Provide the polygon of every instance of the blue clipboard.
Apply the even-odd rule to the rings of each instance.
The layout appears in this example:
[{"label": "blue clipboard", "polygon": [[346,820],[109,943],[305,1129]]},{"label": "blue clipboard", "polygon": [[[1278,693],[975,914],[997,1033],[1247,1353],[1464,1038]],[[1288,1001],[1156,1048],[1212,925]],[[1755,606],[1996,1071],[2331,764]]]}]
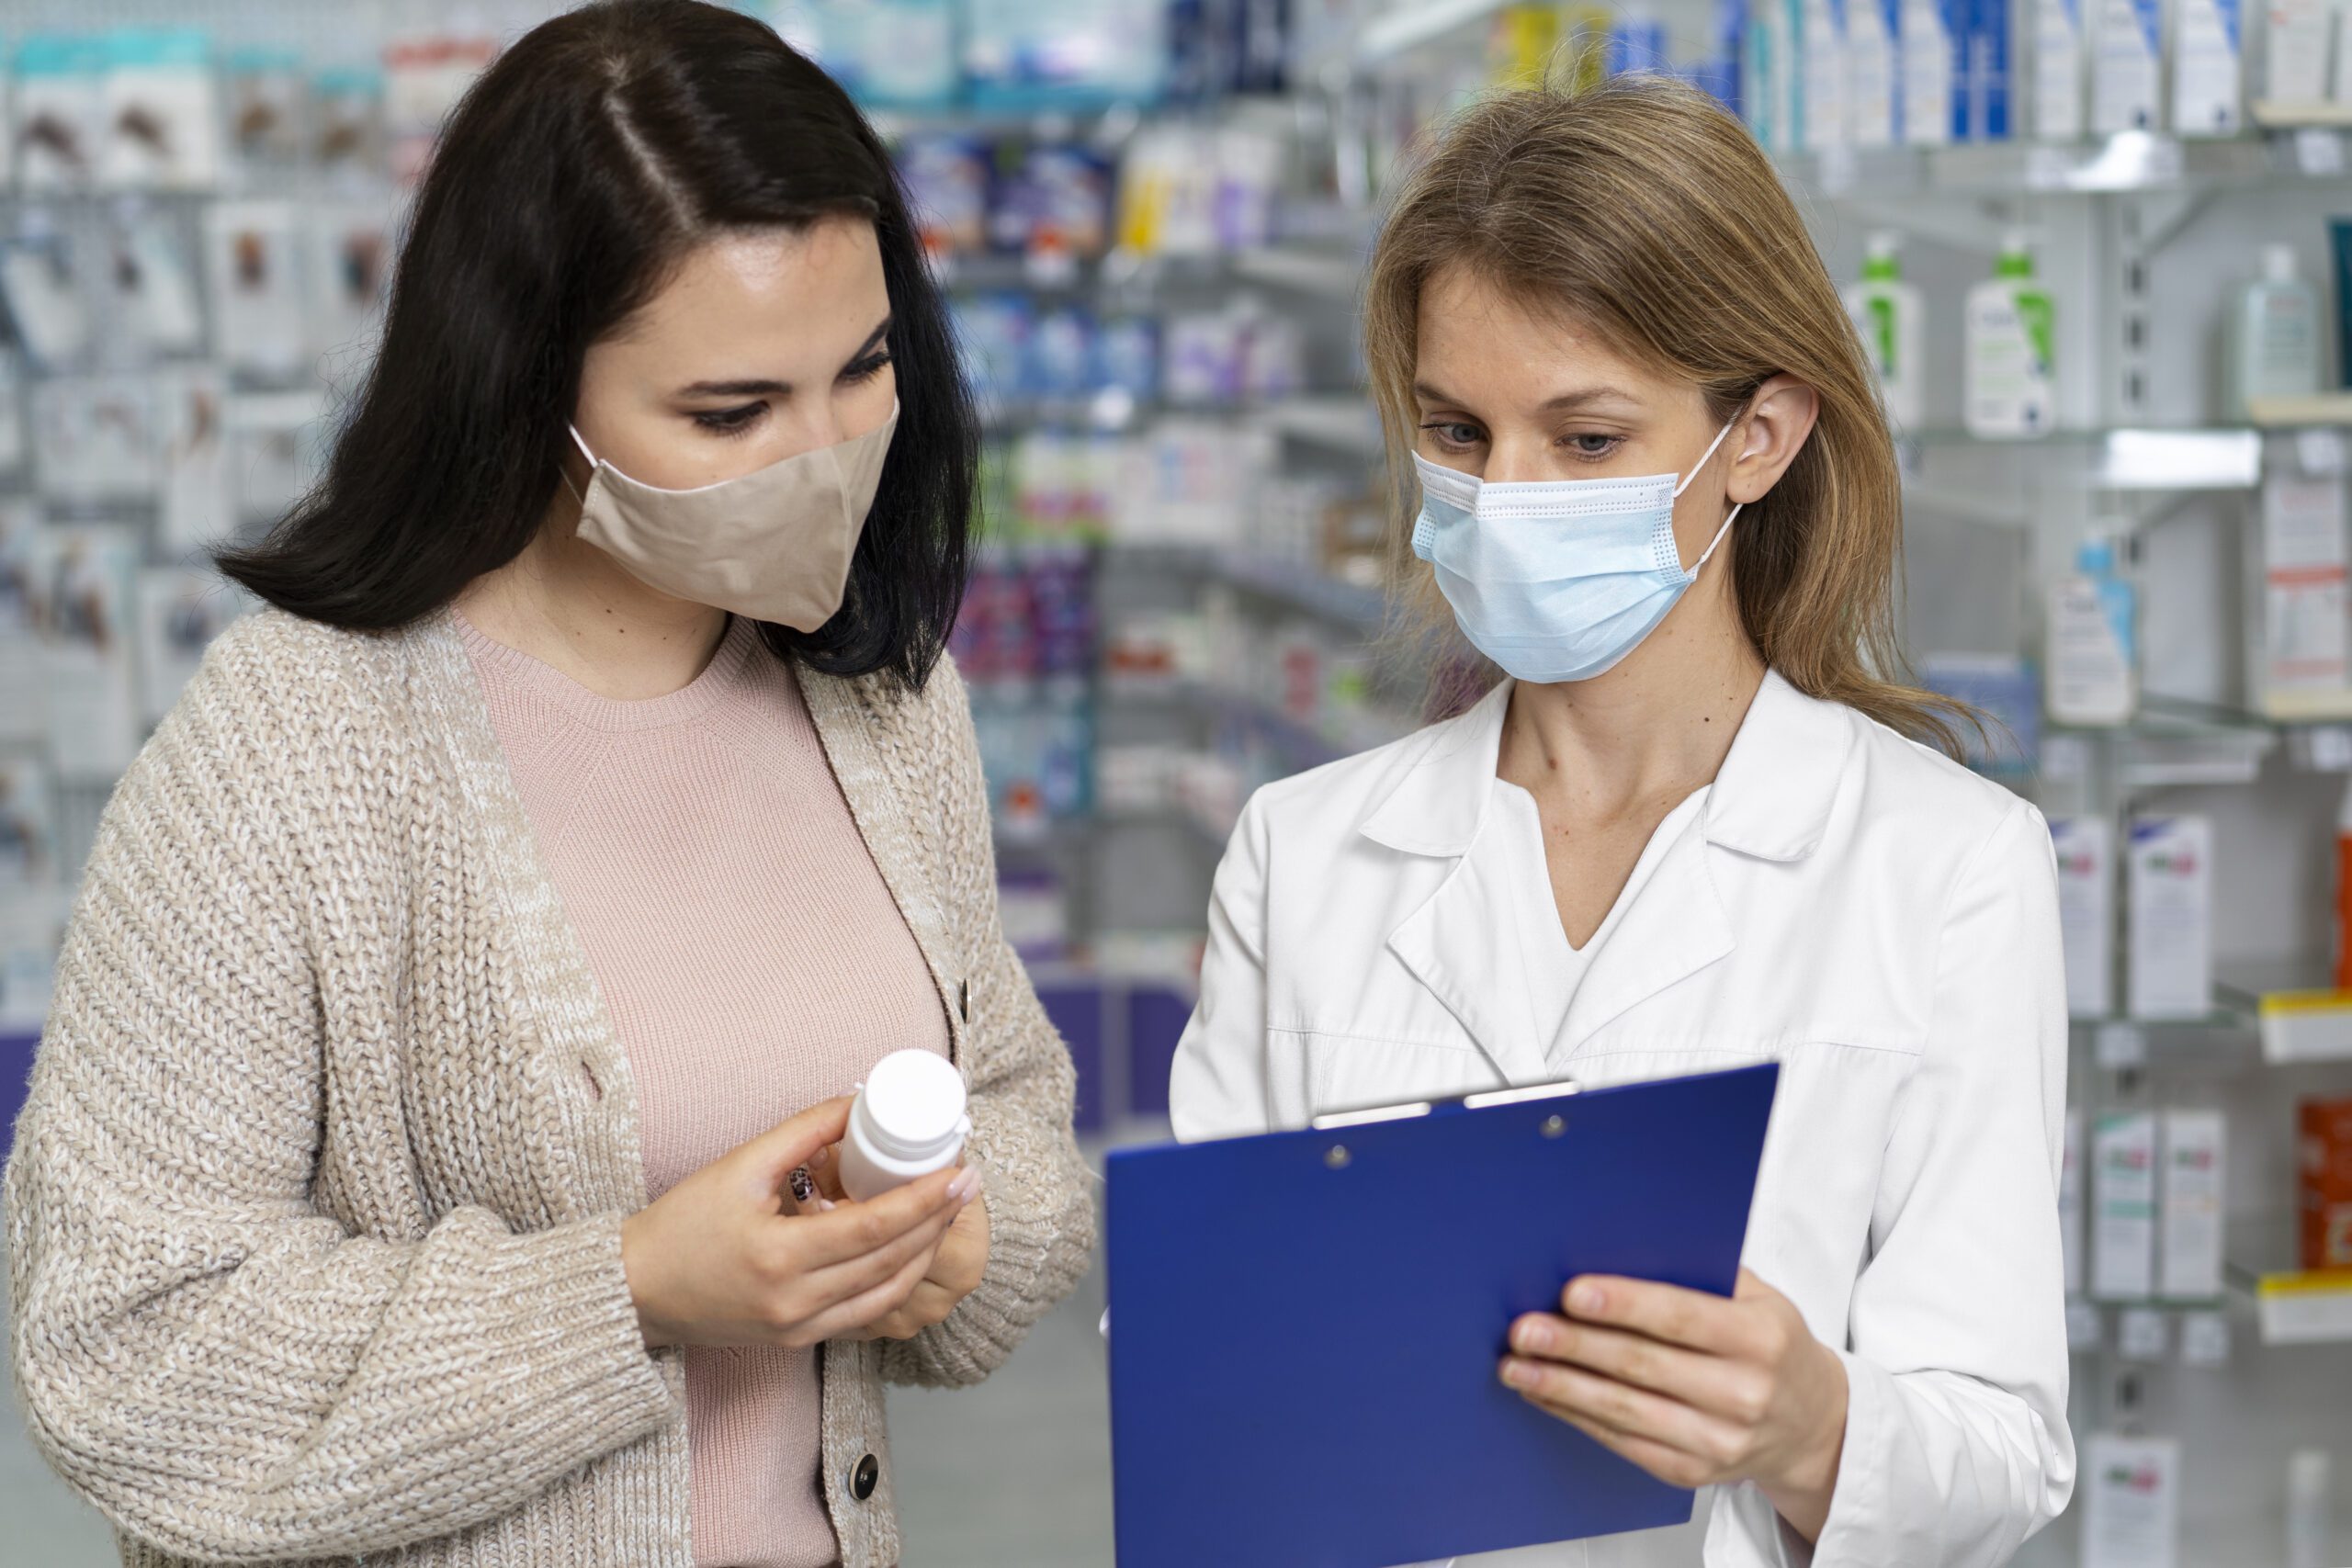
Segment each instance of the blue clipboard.
[{"label": "blue clipboard", "polygon": [[1566,1280],[1588,1271],[1639,1277],[1728,1295],[1733,1289],[1779,1067],[1770,1065],[1588,1091],[1555,1085],[1321,1120],[1310,1130],[1112,1152],[1107,1162],[1109,1348],[1117,1562],[1129,1568],[1374,1568],[1687,1521],[1693,1495],[1657,1481],[1501,1385],[1497,1372],[1510,1323],[1523,1312],[1555,1309]]}]

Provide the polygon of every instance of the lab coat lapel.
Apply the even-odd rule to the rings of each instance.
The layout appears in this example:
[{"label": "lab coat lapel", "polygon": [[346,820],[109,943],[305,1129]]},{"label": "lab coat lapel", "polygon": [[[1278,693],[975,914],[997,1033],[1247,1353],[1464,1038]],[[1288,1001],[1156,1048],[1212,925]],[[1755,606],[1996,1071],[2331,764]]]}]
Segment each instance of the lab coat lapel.
[{"label": "lab coat lapel", "polygon": [[1854,719],[1848,709],[1802,694],[1776,671],[1768,671],[1712,787],[1700,818],[1670,846],[1596,953],[1568,1008],[1558,1049],[1565,1055],[1581,1050],[1595,1033],[1631,1009],[1731,953],[1736,939],[1718,885],[1737,877],[1758,874],[1760,865],[1803,861],[1820,845],[1837,806],[1854,741]]},{"label": "lab coat lapel", "polygon": [[1412,975],[1442,1002],[1512,1086],[1544,1081],[1546,1073],[1525,978],[1521,971],[1519,934],[1507,924],[1516,904],[1510,870],[1494,858],[1510,851],[1507,840],[1490,829],[1496,763],[1510,684],[1506,681],[1467,711],[1428,730],[1426,741],[1408,751],[1383,798],[1359,826],[1365,837],[1400,853],[1427,860],[1451,861],[1432,893],[1399,922],[1387,937],[1387,946]]},{"label": "lab coat lapel", "polygon": [[1504,923],[1518,906],[1509,869],[1494,863],[1509,847],[1490,830],[1475,840],[1438,887],[1389,937],[1388,947],[1413,975],[1450,1010],[1511,1087],[1544,1082],[1548,1076],[1525,976],[1521,969],[1519,935]]},{"label": "lab coat lapel", "polygon": [[1709,863],[1711,851],[1695,819],[1686,824],[1620,914],[1612,930],[1595,953],[1569,1003],[1559,1044],[1562,1055],[1573,1055],[1597,1032],[1632,1008],[1723,958],[1736,947],[1733,931],[1713,882]]}]

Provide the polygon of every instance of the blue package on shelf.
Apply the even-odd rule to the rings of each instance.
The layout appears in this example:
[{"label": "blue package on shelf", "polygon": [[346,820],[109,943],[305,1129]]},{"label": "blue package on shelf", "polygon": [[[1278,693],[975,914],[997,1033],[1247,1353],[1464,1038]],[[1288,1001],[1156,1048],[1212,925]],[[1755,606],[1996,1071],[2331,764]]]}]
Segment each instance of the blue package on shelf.
[{"label": "blue package on shelf", "polygon": [[1621,16],[1612,20],[1607,35],[1604,51],[1604,73],[1611,76],[1640,72],[1656,73],[1666,73],[1669,66],[1667,34],[1664,24],[1653,18]]},{"label": "blue package on shelf", "polygon": [[1966,139],[1982,141],[2007,140],[2010,136],[2010,85],[2012,52],[2010,0],[1971,0],[1964,66],[1968,110],[1964,133]]},{"label": "blue package on shelf", "polygon": [[808,19],[820,64],[862,105],[911,110],[935,110],[954,106],[961,93],[957,23],[961,7],[953,0],[820,0],[808,7]]},{"label": "blue package on shelf", "polygon": [[1049,247],[1069,256],[1097,256],[1109,247],[1114,172],[1107,159],[1086,148],[1049,142],[1028,147],[1015,158],[1001,157],[989,192],[988,227],[991,248],[1009,253],[1027,254]]},{"label": "blue package on shelf", "polygon": [[903,178],[918,227],[929,248],[975,254],[988,245],[987,216],[990,180],[989,150],[979,139],[961,134],[935,132],[909,136],[898,149],[895,159]]},{"label": "blue package on shelf", "polygon": [[951,300],[951,313],[964,370],[985,420],[1001,418],[1008,405],[1023,397],[1028,340],[1035,322],[1035,310],[1024,296],[1009,292],[956,298]]},{"label": "blue package on shelf", "polygon": [[1159,99],[1167,78],[1169,41],[1165,23],[1165,0],[967,0],[964,50],[965,71],[974,107],[1003,111],[1092,108],[1121,101],[1145,103]]},{"label": "blue package on shelf", "polygon": [[1043,399],[1075,399],[1090,389],[1096,355],[1096,330],[1091,314],[1080,306],[1069,305],[1046,310],[1038,316],[1029,335],[1023,361],[1023,389],[1028,396]]},{"label": "blue package on shelf", "polygon": [[1157,321],[1148,316],[1128,316],[1103,321],[1096,340],[1096,361],[1093,371],[1093,386],[1124,391],[1137,401],[1148,401],[1157,396],[1159,381],[1159,340]]},{"label": "blue package on shelf", "polygon": [[1964,750],[1963,761],[1971,767],[1999,777],[2030,773],[2039,765],[2041,720],[2041,691],[2033,664],[2011,656],[1948,654],[1925,658],[1919,664],[1919,679],[1928,689],[1973,707],[1989,721],[1983,738],[1965,723],[1959,725]]}]

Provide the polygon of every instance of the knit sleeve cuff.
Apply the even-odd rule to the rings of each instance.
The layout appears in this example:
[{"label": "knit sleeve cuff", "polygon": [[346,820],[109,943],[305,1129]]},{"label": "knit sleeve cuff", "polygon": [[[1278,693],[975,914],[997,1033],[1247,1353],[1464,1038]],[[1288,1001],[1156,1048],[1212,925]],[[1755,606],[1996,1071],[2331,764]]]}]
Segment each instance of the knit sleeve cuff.
[{"label": "knit sleeve cuff", "polygon": [[1009,1172],[977,1159],[984,1173],[984,1194],[1001,1195],[989,1208],[989,1254],[981,1282],[944,1320],[908,1341],[885,1345],[882,1371],[888,1382],[910,1384],[963,1386],[979,1382],[1005,1361],[1049,1305],[1066,1295],[1083,1273],[1092,1248],[1091,1209],[1083,1185],[1058,1201],[1018,1201]]}]

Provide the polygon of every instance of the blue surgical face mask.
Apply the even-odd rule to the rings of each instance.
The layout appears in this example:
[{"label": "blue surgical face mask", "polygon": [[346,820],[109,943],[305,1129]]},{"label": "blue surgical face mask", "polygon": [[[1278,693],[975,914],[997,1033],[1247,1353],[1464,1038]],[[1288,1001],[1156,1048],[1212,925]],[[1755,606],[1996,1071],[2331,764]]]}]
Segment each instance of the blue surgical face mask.
[{"label": "blue surgical face mask", "polygon": [[1727,423],[1686,479],[1675,475],[1491,484],[1414,455],[1424,497],[1412,541],[1416,555],[1430,562],[1465,636],[1481,652],[1518,680],[1541,683],[1579,681],[1600,675],[1622,660],[1666,617],[1727,532],[1738,504],[1692,568],[1684,570],[1673,529],[1674,502],[1711,458],[1733,426]]}]

